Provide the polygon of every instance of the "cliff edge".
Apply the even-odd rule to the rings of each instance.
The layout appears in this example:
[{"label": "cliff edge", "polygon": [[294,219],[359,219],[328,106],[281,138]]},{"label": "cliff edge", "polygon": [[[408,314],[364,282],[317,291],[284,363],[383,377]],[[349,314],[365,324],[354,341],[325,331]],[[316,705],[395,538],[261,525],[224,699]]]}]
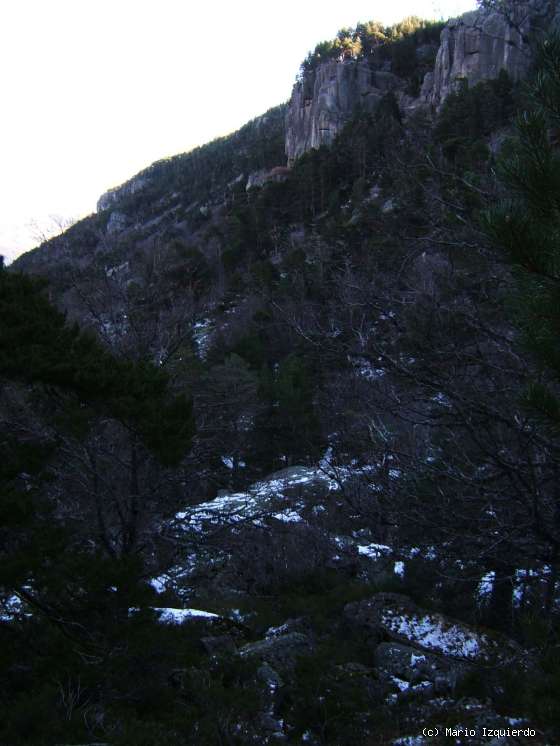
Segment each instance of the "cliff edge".
[{"label": "cliff edge", "polygon": [[[501,70],[505,70],[512,80],[517,81],[524,78],[530,71],[534,42],[540,33],[558,25],[558,0],[507,0],[502,4],[473,11],[451,20],[443,28],[431,70],[425,72],[420,90],[411,95],[410,79],[397,76],[392,62],[380,61],[380,47],[371,49],[367,56],[329,60],[308,71],[295,83],[286,115],[286,154],[289,165],[309,149],[331,144],[338,133],[359,107],[371,112],[388,91],[394,92],[404,113],[419,108],[438,109],[461,80],[472,86],[482,81],[497,78]],[[413,63],[420,66],[431,53],[423,45],[408,53],[417,56]]]}]

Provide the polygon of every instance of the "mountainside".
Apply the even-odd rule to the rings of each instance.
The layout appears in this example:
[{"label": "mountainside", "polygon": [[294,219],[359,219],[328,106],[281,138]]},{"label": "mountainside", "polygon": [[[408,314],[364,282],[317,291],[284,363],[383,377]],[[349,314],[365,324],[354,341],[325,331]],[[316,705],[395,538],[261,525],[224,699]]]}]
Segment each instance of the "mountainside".
[{"label": "mountainside", "polygon": [[[16,538],[6,542],[0,633],[5,634],[6,703],[0,710],[11,743],[196,744],[411,744],[556,743],[558,736],[560,585],[555,321],[557,181],[558,165],[554,73],[560,63],[560,43],[537,44],[557,21],[554,1],[498,2],[443,25],[410,18],[390,28],[369,21],[319,44],[303,62],[290,99],[229,136],[152,166],[101,196],[95,213],[0,271],[2,313],[30,336],[29,344],[12,357],[13,335],[0,336],[2,449],[33,450],[32,466],[0,467]],[[44,291],[16,273],[43,277]],[[40,650],[29,652],[25,641],[34,637]],[[67,315],[47,311],[47,298]]]}]

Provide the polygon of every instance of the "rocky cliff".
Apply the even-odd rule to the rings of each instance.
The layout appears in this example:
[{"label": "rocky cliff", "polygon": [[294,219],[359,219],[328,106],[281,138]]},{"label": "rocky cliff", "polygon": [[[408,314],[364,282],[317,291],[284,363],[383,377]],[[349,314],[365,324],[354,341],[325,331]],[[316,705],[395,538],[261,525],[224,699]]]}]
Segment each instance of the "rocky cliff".
[{"label": "rocky cliff", "polygon": [[108,209],[117,204],[125,198],[133,195],[145,188],[148,182],[147,178],[139,175],[134,177],[120,186],[110,189],[99,198],[97,204],[97,211],[100,212]]},{"label": "rocky cliff", "polygon": [[295,84],[286,117],[286,152],[289,166],[297,158],[309,149],[331,144],[337,134],[359,105],[368,111],[373,110],[382,97],[387,91],[404,86],[404,82],[390,72],[373,70],[368,62],[352,60],[340,61],[330,60]]},{"label": "rocky cliff", "polygon": [[[330,60],[304,75],[294,86],[286,117],[286,156],[290,165],[307,150],[330,144],[358,107],[372,111],[384,94],[391,90],[396,92],[402,109],[410,111],[422,106],[438,109],[460,80],[466,80],[470,86],[497,77],[503,68],[513,80],[519,80],[526,76],[530,67],[532,55],[531,45],[536,33],[554,26],[557,20],[557,0],[523,0],[504,4],[501,10],[482,9],[468,13],[450,21],[443,29],[433,69],[425,74],[420,93],[415,99],[405,93],[409,82],[395,75],[386,63],[381,70],[375,52],[366,59],[354,60]],[[425,50],[418,48],[416,54],[418,63],[425,55]]]},{"label": "rocky cliff", "polygon": [[556,1],[535,0],[531,2],[513,3],[507,11],[480,10],[471,12],[449,22],[442,31],[440,47],[437,55],[434,72],[426,75],[422,91],[425,101],[438,108],[460,80],[465,80],[472,86],[484,80],[497,78],[501,70],[505,70],[512,79],[517,81],[525,77],[530,68],[532,56],[532,41],[537,31],[543,30],[556,23]]}]

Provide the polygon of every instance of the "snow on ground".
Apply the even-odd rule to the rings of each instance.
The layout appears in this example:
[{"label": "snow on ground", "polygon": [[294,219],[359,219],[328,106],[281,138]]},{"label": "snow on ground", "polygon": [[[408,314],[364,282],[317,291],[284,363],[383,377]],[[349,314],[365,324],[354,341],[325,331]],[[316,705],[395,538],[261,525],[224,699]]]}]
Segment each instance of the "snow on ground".
[{"label": "snow on ground", "polygon": [[531,592],[542,593],[546,584],[548,584],[551,571],[550,565],[541,565],[540,567],[527,569],[516,569],[513,581],[513,602],[514,606],[518,607],[523,605],[526,594]]},{"label": "snow on ground", "polygon": [[181,566],[174,566],[158,576],[151,578],[148,582],[158,594],[171,590],[181,595],[178,587],[184,588],[185,580],[189,578],[197,568],[208,559],[200,552],[192,552],[186,555]]},{"label": "snow on ground", "polygon": [[[234,458],[230,456],[221,456],[222,463],[229,469],[232,470],[235,468],[236,464]],[[246,468],[246,462],[242,461],[237,461],[237,468]]]},{"label": "snow on ground", "polygon": [[372,381],[378,380],[383,377],[386,372],[383,368],[376,368],[371,361],[364,357],[358,356],[352,356],[348,355],[348,360],[353,367],[357,376]]},{"label": "snow on ground", "polygon": [[383,622],[392,632],[403,636],[412,642],[435,652],[454,657],[473,659],[484,657],[488,649],[492,647],[492,641],[485,635],[481,633],[476,634],[459,624],[450,624],[436,615],[429,615],[419,616],[412,614],[406,615],[390,609],[385,609],[382,616]]},{"label": "snow on ground", "polygon": [[411,684],[407,681],[394,676],[393,675],[392,680],[393,682],[401,692],[403,692],[409,689],[410,685]]},{"label": "snow on ground", "polygon": [[198,354],[201,359],[205,358],[210,346],[214,325],[211,319],[207,318],[195,323],[192,331]]},{"label": "snow on ground", "polygon": [[[218,620],[222,618],[217,614],[202,610],[190,608],[183,609],[179,608],[161,607],[153,607],[150,609],[158,614],[158,621],[163,624],[175,625],[179,625],[189,620],[196,619]],[[136,607],[129,608],[129,614],[135,614],[140,610]]]},{"label": "snow on ground", "polygon": [[207,611],[189,608],[185,609],[170,608],[164,607],[155,607],[153,610],[159,614],[158,622],[165,624],[172,624],[174,625],[181,624],[187,620],[195,618],[214,619],[220,619],[219,615]]},{"label": "snow on ground", "polygon": [[205,524],[227,524],[254,519],[270,513],[280,520],[295,522],[297,513],[292,509],[278,512],[278,501],[284,501],[288,499],[285,493],[301,487],[321,486],[326,492],[340,490],[340,479],[353,473],[350,469],[348,475],[337,475],[336,480],[320,465],[316,467],[295,466],[277,472],[267,479],[251,485],[246,492],[228,493],[220,495],[212,500],[198,504],[176,514],[174,523],[185,529],[204,530]]},{"label": "snow on ground", "polygon": [[228,493],[220,495],[212,500],[201,503],[176,514],[174,524],[180,524],[185,531],[189,528],[201,533],[207,524],[229,524],[255,518],[262,513],[264,506],[258,498],[260,496],[254,494],[250,492]]},{"label": "snow on ground", "polygon": [[371,543],[366,545],[357,545],[358,554],[376,560],[389,555],[393,552],[390,546],[375,543]]},{"label": "snow on ground", "polygon": [[490,571],[483,576],[479,582],[477,590],[477,596],[480,601],[485,601],[492,594],[495,580],[495,571]]},{"label": "snow on ground", "polygon": [[269,638],[278,636],[283,634],[289,631],[289,624],[285,623],[281,625],[276,627],[271,627],[266,630],[265,634],[265,638]]},{"label": "snow on ground", "polygon": [[302,522],[302,517],[296,511],[288,509],[282,512],[273,514],[274,518],[283,522],[289,523],[293,523]]}]

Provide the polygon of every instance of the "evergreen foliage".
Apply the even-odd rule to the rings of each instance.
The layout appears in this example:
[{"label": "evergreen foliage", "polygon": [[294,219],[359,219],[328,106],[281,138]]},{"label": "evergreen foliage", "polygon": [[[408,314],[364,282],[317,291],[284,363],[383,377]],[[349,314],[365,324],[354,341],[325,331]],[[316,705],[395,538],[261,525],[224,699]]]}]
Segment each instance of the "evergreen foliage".
[{"label": "evergreen foliage", "polygon": [[150,446],[166,464],[178,464],[190,446],[194,430],[191,401],[184,395],[172,396],[164,373],[148,363],[134,364],[110,355],[93,336],[66,322],[66,318],[46,300],[41,283],[0,269],[0,376],[4,415],[14,410],[16,427],[3,418],[0,424],[0,475],[1,563],[0,586],[17,608],[7,613],[16,618],[10,623],[0,622],[2,641],[2,690],[9,693],[9,706],[4,698],[0,706],[3,733],[11,744],[49,744],[59,739],[84,737],[83,706],[101,685],[109,697],[113,689],[122,691],[124,666],[127,687],[138,663],[134,642],[139,623],[129,619],[129,607],[145,604],[147,590],[141,580],[144,573],[143,560],[139,552],[128,556],[107,553],[93,526],[85,536],[71,510],[58,491],[61,447],[66,437],[84,439],[97,419],[115,419]]},{"label": "evergreen foliage", "polygon": [[458,89],[447,97],[439,114],[434,134],[437,142],[441,144],[446,156],[451,159],[467,165],[488,154],[484,142],[485,138],[510,122],[517,107],[513,90],[513,84],[503,69],[497,79],[482,82],[470,88],[465,80],[461,81]]},{"label": "evergreen foliage", "polygon": [[26,277],[2,271],[0,277],[0,374],[4,379],[32,385],[40,384],[74,396],[73,406],[90,407],[103,411],[138,431],[139,435],[156,451],[164,463],[176,463],[186,451],[193,433],[193,420],[190,400],[182,394],[167,402],[167,378],[164,372],[147,363],[135,363],[125,360],[116,360],[100,346],[93,335],[82,332],[77,325],[69,325],[63,315],[46,300],[37,282]]},{"label": "evergreen foliage", "polygon": [[415,56],[416,50],[420,45],[437,42],[444,24],[440,22],[425,20],[415,16],[410,16],[391,26],[384,26],[378,21],[370,21],[357,24],[355,28],[346,27],[340,30],[334,39],[321,42],[307,56],[300,67],[300,74],[302,78],[316,69],[318,65],[330,59],[350,58],[354,59],[378,62],[386,60],[393,62],[393,72],[403,77],[407,77],[414,72],[418,65],[418,61]]},{"label": "evergreen foliage", "polygon": [[[260,117],[248,123],[231,135],[222,137],[186,153],[155,162],[134,177],[145,182],[146,186],[142,190],[124,198],[118,207],[129,214],[142,214],[145,218],[150,216],[152,207],[159,197],[165,199],[173,192],[185,208],[196,202],[199,207],[203,207],[206,200],[220,190],[226,190],[230,182],[242,174],[247,174],[260,169],[275,167],[284,160],[284,121],[286,106],[281,105],[270,110]],[[204,214],[197,210],[198,219],[203,221]]]},{"label": "evergreen foliage", "polygon": [[536,381],[527,392],[527,401],[558,434],[560,430],[560,403],[557,386],[560,382],[560,347],[558,337],[560,322],[560,157],[555,139],[560,123],[560,38],[554,35],[542,44],[537,61],[537,77],[529,92],[531,107],[517,119],[517,138],[511,147],[511,152],[501,159],[498,173],[507,193],[500,206],[485,214],[484,225],[495,243],[506,251],[515,273],[518,291],[512,306],[526,344],[540,362],[546,379],[550,379],[550,385]]}]

